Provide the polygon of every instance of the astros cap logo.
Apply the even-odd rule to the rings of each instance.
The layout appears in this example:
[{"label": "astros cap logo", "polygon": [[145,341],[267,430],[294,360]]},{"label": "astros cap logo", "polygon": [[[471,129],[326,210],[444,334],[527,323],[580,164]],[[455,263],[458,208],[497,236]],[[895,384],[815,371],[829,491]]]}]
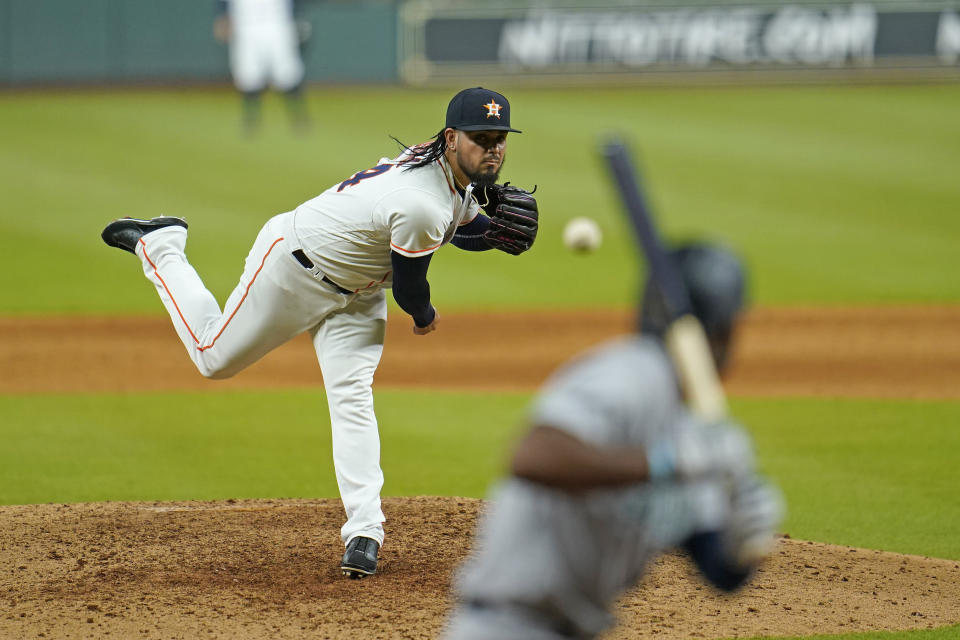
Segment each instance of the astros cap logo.
[{"label": "astros cap logo", "polygon": [[474,87],[461,90],[450,101],[447,107],[445,127],[465,131],[507,131],[520,133],[520,130],[511,127],[511,107],[507,98],[500,93],[481,87]]},{"label": "astros cap logo", "polygon": [[481,105],[487,109],[486,118],[494,117],[500,120],[500,109],[503,107],[492,99],[491,99],[490,103]]}]

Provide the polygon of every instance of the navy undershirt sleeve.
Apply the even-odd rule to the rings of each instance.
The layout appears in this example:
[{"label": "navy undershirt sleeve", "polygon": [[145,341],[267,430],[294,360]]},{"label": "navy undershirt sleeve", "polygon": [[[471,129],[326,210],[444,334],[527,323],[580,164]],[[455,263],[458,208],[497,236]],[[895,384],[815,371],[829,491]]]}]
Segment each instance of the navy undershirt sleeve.
[{"label": "navy undershirt sleeve", "polygon": [[471,251],[486,251],[492,248],[484,239],[482,235],[490,226],[490,219],[485,215],[478,213],[476,217],[470,223],[458,227],[455,234],[451,240],[451,244],[461,249]]},{"label": "navy undershirt sleeve", "polygon": [[392,290],[395,300],[404,311],[413,317],[414,322],[417,327],[426,327],[432,323],[436,313],[430,302],[430,288],[426,276],[432,254],[415,258],[406,257],[396,252],[391,252],[391,259],[393,270],[393,279]]},{"label": "navy undershirt sleeve", "polygon": [[704,576],[717,588],[726,591],[734,591],[740,587],[748,580],[752,573],[752,569],[740,569],[731,567],[724,555],[720,533],[715,531],[695,534],[688,539],[684,546]]}]

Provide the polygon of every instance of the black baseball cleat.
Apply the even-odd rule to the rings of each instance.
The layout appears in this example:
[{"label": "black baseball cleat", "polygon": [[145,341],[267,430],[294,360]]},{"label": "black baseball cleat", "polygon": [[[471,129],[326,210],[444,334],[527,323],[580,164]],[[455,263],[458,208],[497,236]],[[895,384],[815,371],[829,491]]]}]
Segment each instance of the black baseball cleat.
[{"label": "black baseball cleat", "polygon": [[348,543],[341,562],[341,569],[344,575],[354,579],[360,579],[372,575],[376,572],[378,560],[378,552],[380,545],[376,540],[362,536],[357,536]]},{"label": "black baseball cleat", "polygon": [[107,225],[100,236],[108,246],[119,248],[135,254],[135,247],[142,236],[153,231],[172,226],[187,228],[187,223],[184,219],[176,217],[156,217],[149,220],[129,218],[117,219]]}]

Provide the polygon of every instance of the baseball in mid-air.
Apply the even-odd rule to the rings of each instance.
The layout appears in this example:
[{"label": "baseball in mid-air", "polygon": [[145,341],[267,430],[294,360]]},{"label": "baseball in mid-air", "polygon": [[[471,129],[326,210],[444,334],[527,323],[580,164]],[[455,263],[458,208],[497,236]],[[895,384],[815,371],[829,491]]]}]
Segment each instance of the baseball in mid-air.
[{"label": "baseball in mid-air", "polygon": [[573,251],[582,252],[590,252],[596,250],[601,245],[602,239],[602,232],[596,221],[588,217],[575,217],[568,222],[563,231],[563,241],[565,246]]}]

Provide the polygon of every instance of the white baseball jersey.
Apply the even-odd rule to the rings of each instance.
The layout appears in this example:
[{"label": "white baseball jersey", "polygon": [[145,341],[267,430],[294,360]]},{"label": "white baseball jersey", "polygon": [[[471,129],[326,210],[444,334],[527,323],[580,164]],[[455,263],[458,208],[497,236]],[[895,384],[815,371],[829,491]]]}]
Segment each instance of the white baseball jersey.
[{"label": "white baseball jersey", "polygon": [[300,56],[298,38],[294,21],[292,0],[228,0],[228,8],[231,24],[230,64],[236,87],[242,91],[260,91],[269,84],[282,91],[290,90],[300,84],[304,75],[304,67]]},{"label": "white baseball jersey", "polygon": [[405,155],[392,160],[383,157],[373,168],[360,171],[298,207],[294,212],[296,236],[310,260],[334,282],[350,290],[362,290],[374,287],[390,287],[392,282],[391,251],[413,258],[428,255],[450,241],[459,225],[471,222],[481,209],[468,192],[464,198],[457,190],[451,168],[444,158],[429,166],[407,170],[399,162]]},{"label": "white baseball jersey", "polygon": [[[638,581],[647,563],[665,549],[681,544],[694,532],[718,528],[726,517],[724,491],[716,482],[685,483],[667,482],[572,494],[514,478],[499,484],[480,527],[475,554],[459,573],[456,584],[460,605],[452,615],[446,637],[450,640],[489,638],[526,639],[592,638],[614,623],[607,609],[620,592]],[[634,335],[605,344],[563,368],[549,380],[533,407],[530,422],[562,429],[584,441],[602,447],[645,447],[671,430],[693,427],[697,419],[683,407],[670,363],[658,341]]]},{"label": "white baseball jersey", "polygon": [[243,31],[261,28],[269,28],[274,25],[280,25],[289,24],[293,16],[293,0],[228,0],[228,10],[234,29],[238,29]]}]

